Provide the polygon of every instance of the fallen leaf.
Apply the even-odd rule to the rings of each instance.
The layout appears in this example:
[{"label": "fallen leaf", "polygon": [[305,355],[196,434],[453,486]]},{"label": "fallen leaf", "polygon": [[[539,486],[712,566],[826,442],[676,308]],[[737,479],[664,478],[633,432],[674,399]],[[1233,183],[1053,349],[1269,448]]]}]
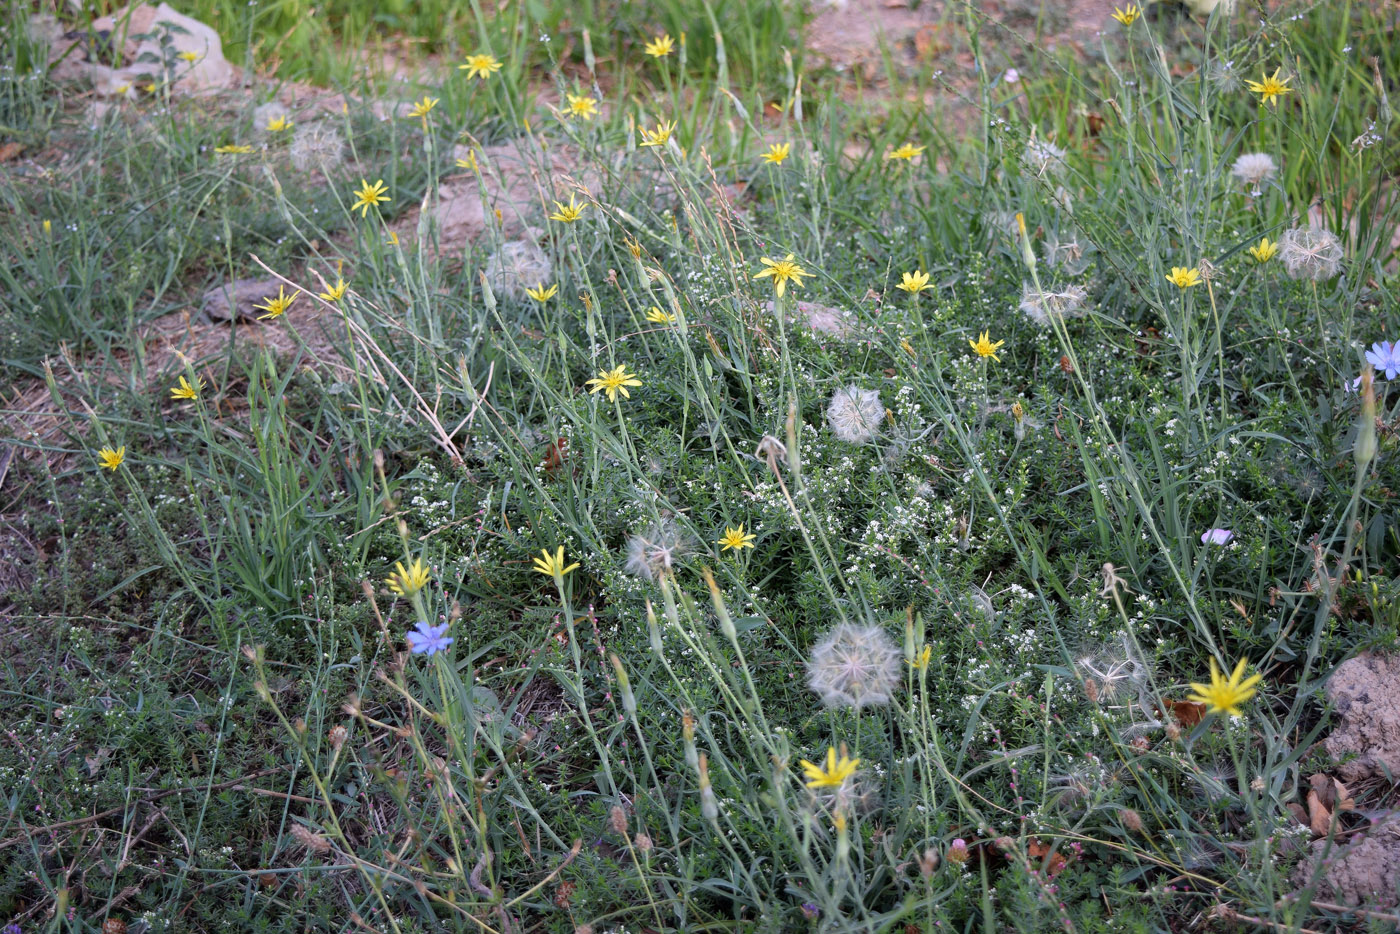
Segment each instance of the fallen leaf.
[{"label": "fallen leaf", "polygon": [[10,142],[0,145],[0,162],[10,161],[21,153],[23,149],[23,145],[15,142]]},{"label": "fallen leaf", "polygon": [[90,756],[85,756],[84,761],[89,773],[89,777],[96,777],[101,770],[103,765],[112,756],[112,749],[105,747],[100,747]]},{"label": "fallen leaf", "polygon": [[1307,797],[1309,816],[1309,827],[1314,835],[1320,837],[1326,837],[1331,827],[1331,813],[1321,801],[1316,791],[1309,790]]},{"label": "fallen leaf", "polygon": [[1192,727],[1201,722],[1204,718],[1206,711],[1206,705],[1187,701],[1171,701],[1173,715],[1183,727]]}]

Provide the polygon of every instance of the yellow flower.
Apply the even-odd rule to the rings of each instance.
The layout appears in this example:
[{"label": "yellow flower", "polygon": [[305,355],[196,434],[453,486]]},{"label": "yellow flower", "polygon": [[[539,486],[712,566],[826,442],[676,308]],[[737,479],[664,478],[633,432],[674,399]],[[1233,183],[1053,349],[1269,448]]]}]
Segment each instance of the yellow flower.
[{"label": "yellow flower", "polygon": [[466,70],[468,79],[479,77],[483,80],[489,79],[490,76],[502,68],[502,63],[495,59],[491,54],[478,54],[468,56],[464,64],[457,66],[459,70]]},{"label": "yellow flower", "polygon": [[648,322],[659,324],[674,324],[677,320],[677,316],[673,313],[663,311],[656,306],[652,306],[645,316]]},{"label": "yellow flower", "polygon": [[395,231],[390,231],[387,236],[385,241],[385,245],[392,246],[399,246],[399,234]]},{"label": "yellow flower", "polygon": [[651,131],[644,128],[640,129],[644,140],[640,145],[646,147],[664,146],[669,141],[671,134],[675,128],[675,121],[669,122],[659,122],[655,130]]},{"label": "yellow flower", "polygon": [[912,273],[902,273],[902,282],[895,287],[915,295],[929,287],[930,275],[917,269]]},{"label": "yellow flower", "polygon": [[360,209],[362,213],[362,218],[366,216],[369,208],[390,200],[387,194],[387,187],[380,178],[373,186],[363,179],[361,187],[354,192],[356,199],[352,205],[351,210]]},{"label": "yellow flower", "polygon": [[460,158],[456,159],[455,163],[458,168],[469,169],[476,171],[480,171],[475,152],[474,150],[469,150],[466,158]]},{"label": "yellow flower", "polygon": [[932,647],[926,644],[915,656],[913,659],[907,659],[908,662],[915,670],[922,671],[926,670],[931,660]]},{"label": "yellow flower", "polygon": [[926,147],[922,146],[915,146],[908,142],[886,154],[885,160],[897,159],[907,161],[911,160],[922,153]]},{"label": "yellow flower", "polygon": [[847,779],[854,775],[861,760],[848,758],[844,754],[838,759],[836,748],[829,748],[824,767],[804,759],[800,761],[807,779],[807,788],[828,787],[841,787]]},{"label": "yellow flower", "polygon": [[42,223],[42,228],[45,236],[52,237],[52,224],[50,219],[45,219]]},{"label": "yellow flower", "polygon": [[780,297],[784,295],[787,281],[792,280],[795,288],[802,286],[802,277],[815,275],[804,270],[794,261],[794,255],[790,253],[782,261],[775,261],[766,257],[761,257],[761,262],[766,268],[755,274],[753,278],[771,277],[773,282],[776,295]]},{"label": "yellow flower", "polygon": [[203,387],[203,381],[197,377],[194,386],[187,381],[186,377],[181,375],[177,386],[171,388],[171,398],[176,399],[194,400],[198,398],[198,393]]},{"label": "yellow flower", "polygon": [[1275,256],[1279,251],[1279,246],[1277,242],[1271,241],[1266,237],[1263,237],[1257,246],[1250,248],[1248,252],[1255,258],[1256,262],[1261,264],[1266,262]]},{"label": "yellow flower", "polygon": [[593,388],[589,392],[595,394],[601,390],[606,393],[610,402],[615,402],[618,392],[622,394],[624,398],[631,398],[627,387],[638,387],[643,385],[642,381],[636,378],[636,374],[627,374],[625,365],[621,365],[612,370],[601,370],[598,377],[589,380],[585,383]]},{"label": "yellow flower", "polygon": [[1004,339],[993,343],[989,337],[989,331],[984,330],[976,341],[969,340],[970,347],[980,356],[984,358],[988,357],[1000,363],[1000,358],[995,354],[1005,343]]},{"label": "yellow flower", "polygon": [[259,317],[258,320],[275,319],[284,314],[300,294],[299,290],[290,297],[285,296],[285,287],[279,285],[279,294],[274,298],[270,297],[264,299],[266,305],[255,305],[254,309],[263,310],[268,313]]},{"label": "yellow flower", "polygon": [[567,113],[573,117],[581,117],[590,121],[597,113],[598,100],[590,96],[584,95],[576,95],[566,93],[567,105]]},{"label": "yellow flower", "polygon": [[565,205],[557,201],[553,202],[557,209],[556,213],[549,215],[549,219],[567,223],[571,223],[579,219],[583,210],[588,206],[575,204],[575,196],[571,192],[569,205]]},{"label": "yellow flower", "polygon": [[410,596],[425,587],[430,582],[430,573],[428,567],[419,559],[415,558],[406,570],[402,562],[396,562],[395,571],[386,578],[386,583],[392,593],[403,596]]},{"label": "yellow flower", "polygon": [[186,51],[178,53],[177,57],[181,60],[192,63],[196,61],[199,57],[198,53],[193,51]]},{"label": "yellow flower", "polygon": [[790,143],[785,143],[781,144],[773,144],[769,146],[768,152],[761,155],[761,160],[772,164],[780,164],[790,155]]},{"label": "yellow flower", "polygon": [[126,448],[122,445],[115,449],[108,447],[103,447],[98,453],[101,467],[114,471],[118,469],[124,461]]},{"label": "yellow flower", "polygon": [[282,132],[291,129],[295,124],[285,116],[278,116],[270,119],[266,124],[264,129],[268,132]]},{"label": "yellow flower", "polygon": [[534,570],[549,576],[560,578],[580,566],[577,561],[565,567],[564,562],[564,547],[560,545],[552,556],[547,549],[542,549],[541,556],[533,559],[534,565]]},{"label": "yellow flower", "polygon": [[1189,288],[1200,284],[1202,280],[1199,269],[1195,268],[1176,267],[1174,266],[1167,277],[1168,281],[1182,289]]},{"label": "yellow flower", "polygon": [[216,147],[214,151],[217,154],[244,154],[251,153],[254,149],[249,145],[232,144]]},{"label": "yellow flower", "polygon": [[333,302],[340,301],[345,295],[347,288],[347,283],[342,279],[338,278],[335,286],[331,287],[325,292],[319,293],[318,297],[326,301]]},{"label": "yellow flower", "polygon": [[1240,680],[1248,663],[1245,659],[1241,659],[1228,679],[1220,673],[1215,658],[1211,658],[1211,685],[1190,683],[1194,693],[1187,698],[1192,702],[1206,704],[1210,712],[1237,716],[1241,714],[1240,705],[1252,698],[1256,692],[1254,687],[1262,678],[1262,674],[1256,674],[1246,679]]},{"label": "yellow flower", "polygon": [[637,239],[630,237],[625,237],[625,244],[629,252],[635,259],[641,259],[642,249],[641,244]]},{"label": "yellow flower", "polygon": [[528,288],[526,290],[527,295],[539,302],[543,303],[558,293],[558,286],[556,283],[546,288],[542,283],[532,289]]},{"label": "yellow flower", "polygon": [[1128,3],[1124,9],[1120,10],[1115,6],[1112,17],[1125,27],[1130,27],[1141,15],[1141,10],[1135,3]]},{"label": "yellow flower", "polygon": [[411,117],[425,118],[434,108],[439,103],[439,99],[433,98],[426,95],[421,101],[413,103],[414,105],[407,115]]},{"label": "yellow flower", "polygon": [[724,535],[716,543],[722,546],[721,551],[732,550],[738,551],[746,547],[752,549],[756,538],[754,534],[745,532],[742,522],[737,528],[726,527]]},{"label": "yellow flower", "polygon": [[673,51],[674,47],[673,39],[667,33],[657,37],[652,41],[645,44],[644,50],[647,55],[658,58],[667,56]]},{"label": "yellow flower", "polygon": [[1272,104],[1276,98],[1288,93],[1292,90],[1287,84],[1287,79],[1278,78],[1281,68],[1277,68],[1272,76],[1261,74],[1261,80],[1257,82],[1246,80],[1247,87],[1250,91],[1260,95],[1260,104]]}]

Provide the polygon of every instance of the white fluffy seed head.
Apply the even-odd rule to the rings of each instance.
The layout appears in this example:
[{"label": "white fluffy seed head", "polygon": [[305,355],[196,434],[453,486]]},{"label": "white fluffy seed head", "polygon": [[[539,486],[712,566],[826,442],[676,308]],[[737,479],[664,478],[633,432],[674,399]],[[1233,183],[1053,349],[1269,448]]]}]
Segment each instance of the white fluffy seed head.
[{"label": "white fluffy seed head", "polygon": [[1048,291],[1044,292],[1037,291],[1032,285],[1027,284],[1023,286],[1023,293],[1019,309],[1036,324],[1043,326],[1049,325],[1053,319],[1064,319],[1078,317],[1086,313],[1087,291],[1080,286],[1072,284],[1057,292]]},{"label": "white fluffy seed head", "polygon": [[689,536],[673,519],[663,519],[650,525],[645,533],[630,536],[626,545],[627,556],[624,569],[635,576],[650,580],[672,571],[681,558],[690,553],[694,544]]},{"label": "white fluffy seed head", "polygon": [[889,702],[900,676],[900,652],[891,637],[879,626],[842,623],[836,627],[814,647],[808,667],[808,684],[827,706],[860,708]]},{"label": "white fluffy seed head", "polygon": [[1031,139],[1024,150],[1022,160],[1027,169],[1035,176],[1058,175],[1065,169],[1065,150],[1045,140]]},{"label": "white fluffy seed head", "polygon": [[836,391],[833,395],[827,411],[828,422],[837,438],[848,443],[863,444],[874,438],[886,414],[877,390],[867,390],[851,385]]},{"label": "white fluffy seed head", "polygon": [[1256,190],[1264,183],[1273,179],[1277,173],[1277,165],[1272,157],[1264,153],[1246,153],[1237,158],[1231,169],[1231,175],[1244,185]]},{"label": "white fluffy seed head", "polygon": [[485,266],[485,273],[494,293],[515,300],[521,300],[525,294],[525,290],[549,284],[553,276],[552,263],[548,255],[533,242],[526,240],[511,240],[503,243],[499,250],[489,257]]},{"label": "white fluffy seed head", "polygon": [[295,127],[289,151],[290,159],[296,170],[304,172],[317,171],[324,172],[340,164],[344,158],[344,141],[337,129],[327,121],[319,121]]},{"label": "white fluffy seed head", "polygon": [[1343,248],[1337,236],[1324,228],[1312,226],[1287,230],[1279,240],[1280,257],[1289,276],[1294,279],[1322,281],[1332,278],[1338,273],[1343,255]]}]

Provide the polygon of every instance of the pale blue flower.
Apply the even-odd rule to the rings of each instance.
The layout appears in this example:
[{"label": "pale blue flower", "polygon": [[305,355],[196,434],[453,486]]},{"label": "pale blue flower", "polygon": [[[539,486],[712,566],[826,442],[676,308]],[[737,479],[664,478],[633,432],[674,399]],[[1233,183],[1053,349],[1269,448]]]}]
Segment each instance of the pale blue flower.
[{"label": "pale blue flower", "polygon": [[1395,379],[1400,370],[1400,349],[1393,342],[1385,341],[1373,343],[1371,351],[1366,352],[1365,357],[1377,371],[1384,371],[1386,380]]},{"label": "pale blue flower", "polygon": [[444,623],[439,626],[433,626],[425,621],[419,621],[415,631],[407,632],[406,637],[412,654],[426,654],[430,656],[446,649],[453,643],[454,638],[445,635],[449,627],[450,623]]},{"label": "pale blue flower", "polygon": [[1211,544],[1223,546],[1231,541],[1234,537],[1234,533],[1230,530],[1219,528],[1213,528],[1202,534],[1201,539],[1202,544]]}]

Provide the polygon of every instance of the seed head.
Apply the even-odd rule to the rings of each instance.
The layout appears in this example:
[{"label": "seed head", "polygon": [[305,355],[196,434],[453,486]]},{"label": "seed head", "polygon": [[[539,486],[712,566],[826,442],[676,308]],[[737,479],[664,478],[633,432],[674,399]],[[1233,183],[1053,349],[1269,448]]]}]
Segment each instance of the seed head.
[{"label": "seed head", "polygon": [[499,250],[489,257],[485,266],[485,274],[491,287],[496,294],[506,296],[513,300],[521,300],[528,290],[537,284],[551,282],[553,270],[551,260],[535,243],[525,240],[512,240],[504,242]]},{"label": "seed head", "polygon": [[675,564],[692,550],[693,543],[689,535],[672,519],[663,519],[650,525],[646,532],[629,537],[626,546],[627,557],[624,568],[628,573],[649,580],[673,571]]},{"label": "seed head", "polygon": [[343,162],[345,145],[340,133],[329,122],[319,121],[296,127],[289,150],[289,156],[294,167],[300,172],[319,171],[323,173]]},{"label": "seed head", "polygon": [[1275,160],[1266,153],[1246,153],[1238,157],[1231,169],[1231,175],[1243,185],[1251,190],[1251,194],[1258,195],[1262,184],[1271,180],[1276,176],[1277,168]]},{"label": "seed head", "polygon": [[1027,145],[1022,157],[1023,163],[1032,174],[1038,177],[1049,175],[1059,175],[1065,168],[1065,150],[1047,141],[1033,138]]},{"label": "seed head", "polygon": [[833,395],[827,412],[828,422],[837,438],[848,443],[863,444],[874,438],[886,414],[877,390],[864,390],[852,385],[836,391]]},{"label": "seed head", "polygon": [[1045,292],[1037,291],[1032,284],[1025,284],[1019,309],[1032,321],[1038,325],[1047,326],[1055,319],[1064,319],[1082,316],[1086,311],[1087,291],[1080,286],[1071,284],[1061,291],[1053,292]]},{"label": "seed head", "polygon": [[819,695],[827,706],[860,708],[889,702],[900,675],[899,650],[889,635],[879,626],[842,623],[814,647],[808,669],[808,682],[812,690]]},{"label": "seed head", "polygon": [[1337,236],[1324,228],[1311,226],[1287,230],[1279,240],[1280,255],[1289,276],[1294,279],[1305,279],[1315,281],[1326,281],[1338,273],[1343,255],[1343,248]]}]

